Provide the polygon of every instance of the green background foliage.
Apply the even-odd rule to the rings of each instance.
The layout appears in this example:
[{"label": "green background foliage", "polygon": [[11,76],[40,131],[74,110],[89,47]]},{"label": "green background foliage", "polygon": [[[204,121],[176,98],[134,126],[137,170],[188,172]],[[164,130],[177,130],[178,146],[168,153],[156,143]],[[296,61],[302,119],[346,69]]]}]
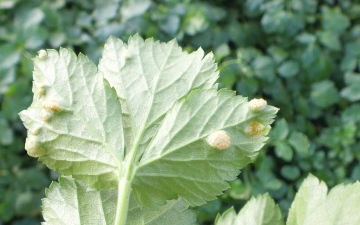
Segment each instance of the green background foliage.
[{"label": "green background foliage", "polygon": [[174,38],[189,52],[201,47],[207,52],[213,51],[218,62],[221,88],[230,88],[249,98],[261,97],[280,109],[267,145],[254,163],[246,168],[236,181],[231,182],[231,188],[219,199],[197,209],[199,223],[205,224],[213,221],[218,211],[223,211],[234,204],[236,211],[253,195],[269,192],[278,204],[285,215],[303,178],[310,172],[328,184],[329,188],[340,182],[349,182],[360,178],[360,147],[359,143],[360,109],[360,3],[354,0],[241,0],[185,1],[165,0],[161,1],[139,0],[105,0],[85,1],[58,0],[52,1],[0,0],[0,199],[0,224],[38,224],[41,219],[40,199],[44,196],[44,189],[58,176],[32,158],[28,157],[23,147],[26,134],[17,113],[29,106],[32,97],[31,88],[33,64],[31,60],[39,49],[66,47],[85,54],[97,64],[104,43],[111,34],[124,40],[137,32],[144,37],[153,37],[158,40],[168,41]]}]

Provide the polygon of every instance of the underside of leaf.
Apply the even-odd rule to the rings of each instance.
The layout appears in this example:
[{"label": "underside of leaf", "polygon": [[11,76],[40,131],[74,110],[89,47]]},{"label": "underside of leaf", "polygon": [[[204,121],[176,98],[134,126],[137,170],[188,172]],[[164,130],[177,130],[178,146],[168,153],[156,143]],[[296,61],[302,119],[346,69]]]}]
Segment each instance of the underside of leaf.
[{"label": "underside of leaf", "polygon": [[[248,109],[247,99],[236,95],[233,91],[223,90],[218,91],[214,88],[205,90],[195,90],[186,97],[178,101],[167,114],[163,122],[149,145],[140,161],[133,185],[135,197],[140,204],[151,207],[164,204],[164,200],[182,197],[189,205],[201,205],[208,201],[215,199],[224,190],[228,188],[227,181],[235,179],[240,169],[249,164],[267,139],[261,132],[257,135],[248,135],[246,130],[252,122],[257,121],[265,126],[270,123],[277,109],[273,107],[267,107],[259,114],[255,114]],[[220,151],[209,143],[207,137],[218,130],[223,130],[229,137],[230,144],[226,150]],[[146,190],[150,190],[156,195],[148,195]]]},{"label": "underside of leaf", "polygon": [[241,210],[236,216],[235,209],[231,208],[224,212],[221,216],[218,215],[215,222],[216,225],[243,225],[241,224],[248,225],[280,225],[285,224],[281,214],[280,208],[275,203],[273,199],[267,194],[256,197],[252,197]]},{"label": "underside of leaf", "polygon": [[102,74],[98,72],[95,65],[87,58],[81,54],[77,57],[72,51],[62,48],[59,53],[53,50],[48,50],[46,59],[42,59],[38,57],[34,59],[34,81],[33,88],[34,96],[32,105],[26,110],[21,112],[20,116],[28,130],[27,144],[32,152],[41,150],[40,158],[48,167],[66,175],[70,175],[85,181],[90,185],[98,188],[109,187],[116,187],[119,179],[119,167],[124,156],[124,144],[121,114],[121,108],[116,93],[103,78]]},{"label": "underside of leaf", "polygon": [[297,194],[289,212],[289,216],[287,221],[287,225],[293,225],[304,224],[308,225],[327,224],[331,225],[350,224],[360,224],[360,183],[358,182],[346,185],[342,184],[338,185],[331,189],[329,193],[327,193],[328,190],[326,184],[310,174],[303,182]]},{"label": "underside of leaf", "polygon": [[[114,223],[116,212],[116,208],[117,190],[105,190],[97,191],[86,186],[83,182],[75,180],[69,177],[60,177],[59,183],[53,182],[50,187],[46,192],[47,198],[43,200],[43,216],[46,221],[41,224],[46,225],[86,225],[110,225]],[[133,197],[131,197],[129,207],[127,224],[132,225],[148,225],[171,224],[176,225],[189,224],[187,225],[195,224],[196,216],[194,212],[188,209],[188,206],[181,199],[169,201],[165,205],[154,211],[140,208],[137,204]]]},{"label": "underside of leaf", "polygon": [[[110,37],[105,46],[98,68],[83,55],[76,56],[72,51],[66,49],[41,51],[34,61],[33,104],[27,109],[19,114],[28,130],[26,149],[31,156],[37,157],[50,168],[83,182],[88,188],[100,191],[110,189],[118,190],[117,213],[121,204],[128,204],[130,198],[138,207],[153,210],[162,210],[180,199],[174,206],[184,209],[188,206],[197,206],[214,199],[228,188],[227,181],[235,179],[241,169],[253,160],[267,139],[266,135],[278,109],[268,105],[265,100],[255,104],[229,90],[217,90],[218,71],[211,52],[205,56],[202,48],[190,54],[181,50],[175,40],[165,43],[156,42],[151,39],[144,40],[138,35],[134,35],[126,44],[114,37]],[[115,220],[119,221],[122,217],[117,216]]]}]

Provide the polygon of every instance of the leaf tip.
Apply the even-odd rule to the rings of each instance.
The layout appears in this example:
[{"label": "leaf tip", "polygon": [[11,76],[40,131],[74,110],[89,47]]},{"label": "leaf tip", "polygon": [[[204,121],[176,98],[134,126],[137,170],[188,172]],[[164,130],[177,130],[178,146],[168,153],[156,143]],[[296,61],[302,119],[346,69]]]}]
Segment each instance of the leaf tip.
[{"label": "leaf tip", "polygon": [[31,136],[26,139],[25,147],[25,151],[26,149],[28,155],[32,157],[40,157],[44,155],[45,153],[44,149],[42,148],[41,147],[38,140],[34,137],[31,137]]}]

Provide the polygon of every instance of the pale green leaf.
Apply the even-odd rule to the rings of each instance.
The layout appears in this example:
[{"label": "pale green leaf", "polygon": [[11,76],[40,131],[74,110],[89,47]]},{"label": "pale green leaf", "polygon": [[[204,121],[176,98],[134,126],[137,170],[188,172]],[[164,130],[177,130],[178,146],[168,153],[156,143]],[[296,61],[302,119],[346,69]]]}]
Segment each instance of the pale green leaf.
[{"label": "pale green leaf", "polygon": [[174,200],[167,201],[167,203],[154,211],[139,207],[134,198],[131,198],[130,201],[128,216],[127,224],[132,225],[141,225],[145,224],[152,225],[168,224],[175,225],[190,225],[195,224],[196,220],[196,213],[188,208],[189,207],[182,199]]},{"label": "pale green leaf", "polygon": [[227,209],[222,215],[218,214],[215,221],[215,225],[231,225],[235,224],[237,217],[237,216],[236,212],[233,207]]},{"label": "pale green leaf", "polygon": [[320,224],[327,225],[354,224],[360,224],[360,183],[358,182],[346,185],[342,184],[336,186],[327,194],[328,190],[326,184],[310,174],[304,181],[300,188],[290,209],[287,225],[316,225]]},{"label": "pale green leaf", "polygon": [[290,144],[295,150],[297,152],[300,154],[306,154],[308,151],[310,147],[310,143],[307,136],[302,133],[297,131],[293,131],[290,136],[288,141],[289,141]]},{"label": "pale green leaf", "polygon": [[[254,113],[249,109],[246,98],[235,96],[234,91],[222,90],[218,91],[214,88],[206,90],[196,90],[192,92],[185,98],[180,99],[168,113],[159,129],[140,160],[133,184],[134,196],[140,204],[152,207],[163,204],[166,199],[171,199],[180,196],[190,205],[200,205],[213,199],[229,186],[226,181],[235,179],[240,169],[246,166],[256,156],[258,151],[264,144],[266,131],[277,109],[273,107],[268,106],[259,112]],[[220,130],[225,131],[230,138],[230,145],[228,149],[221,151],[217,150],[208,143],[207,138],[210,134]],[[250,133],[255,130],[254,125],[260,125],[259,133]],[[157,194],[149,196],[148,191]]]},{"label": "pale green leaf", "polygon": [[34,95],[33,102],[29,108],[21,112],[20,116],[28,130],[27,142],[25,147],[31,156],[38,157],[49,167],[65,175],[69,175],[84,180],[91,186],[98,187],[117,186],[119,173],[118,168],[124,156],[124,146],[120,105],[115,91],[105,82],[101,73],[97,72],[96,66],[87,58],[81,54],[77,57],[72,51],[62,48],[59,53],[53,50],[43,51],[34,61],[34,82],[33,89]]},{"label": "pale green leaf", "polygon": [[235,211],[232,207],[226,211],[220,216],[218,215],[215,222],[215,225],[280,225],[284,224],[280,209],[275,203],[273,199],[267,194],[266,194],[256,197],[252,197],[249,202],[245,205],[237,215]]},{"label": "pale green leaf", "polygon": [[[84,224],[89,225],[107,225],[114,224],[116,210],[117,190],[105,190],[97,191],[86,186],[83,182],[75,180],[69,177],[60,177],[60,183],[53,182],[50,187],[46,192],[47,198],[43,199],[43,216],[46,221],[41,224],[46,225],[80,225]],[[140,209],[135,200],[131,197],[129,208],[127,224],[132,225],[147,225],[170,224],[176,225],[189,224],[194,224],[196,220],[195,213],[187,209],[188,207],[181,199],[177,200],[168,201],[167,204],[155,211],[151,211],[146,209]]]},{"label": "pale green leaf", "polygon": [[250,105],[245,97],[236,96],[234,91],[222,90],[218,91],[215,82],[218,76],[212,54],[205,55],[201,49],[191,54],[182,51],[175,41],[167,43],[155,42],[151,39],[144,40],[136,34],[127,44],[113,37],[108,40],[99,64],[99,70],[83,55],[76,56],[71,50],[61,49],[59,54],[55,50],[41,51],[34,61],[34,98],[31,107],[19,115],[28,129],[28,138],[26,144],[28,154],[39,158],[49,167],[63,174],[85,181],[87,186],[98,189],[117,189],[119,184],[128,184],[118,190],[121,204],[125,205],[131,189],[139,206],[155,209],[165,205],[171,200],[180,198],[188,205],[201,205],[221,194],[228,186],[227,181],[235,179],[241,169],[253,160],[264,143],[278,108],[267,106],[266,101],[257,99]]},{"label": "pale green leaf", "polygon": [[165,113],[171,108],[175,101],[189,93],[192,89],[199,88],[207,88],[212,87],[219,76],[211,53],[204,57],[204,51],[200,49],[190,54],[183,52],[175,40],[165,43],[156,42],[152,39],[143,40],[138,34],[129,39],[128,45],[124,44],[121,40],[111,36],[105,45],[103,55],[99,65],[99,71],[103,72],[105,77],[116,90],[122,106],[125,137],[127,152],[131,149],[133,145],[140,140],[140,148],[136,154],[141,155],[151,139],[154,135]]},{"label": "pale green leaf", "polygon": [[283,141],[282,141],[275,143],[275,153],[277,157],[281,158],[286,161],[288,162],[292,160],[293,158],[294,153],[293,150],[290,145]]},{"label": "pale green leaf", "polygon": [[278,120],[275,125],[273,129],[271,131],[269,135],[272,140],[272,141],[285,140],[287,137],[289,133],[289,127],[287,121],[283,118],[279,120]]}]

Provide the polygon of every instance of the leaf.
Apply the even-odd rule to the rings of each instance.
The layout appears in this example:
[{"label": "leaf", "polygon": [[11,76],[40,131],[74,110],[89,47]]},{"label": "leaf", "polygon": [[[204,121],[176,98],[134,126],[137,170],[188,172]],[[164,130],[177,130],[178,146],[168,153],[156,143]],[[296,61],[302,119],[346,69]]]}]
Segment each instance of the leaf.
[{"label": "leaf", "polygon": [[293,60],[288,60],[281,64],[282,65],[278,68],[278,72],[282,77],[286,78],[295,76],[299,71],[299,66],[297,62]]},{"label": "leaf", "polygon": [[359,121],[360,121],[360,113],[359,115],[360,109],[360,104],[353,104],[344,109],[344,110],[341,115],[342,122],[345,123],[355,123]]},{"label": "leaf", "polygon": [[18,113],[32,102],[32,96],[28,95],[31,91],[31,87],[29,85],[29,79],[16,79],[18,80],[14,83],[8,86],[8,90],[6,94],[4,95],[2,105],[2,110],[6,118],[13,121],[17,121],[18,119]]},{"label": "leaf", "polygon": [[258,56],[260,57],[256,57],[252,64],[254,68],[255,74],[259,79],[264,80],[269,82],[273,80],[275,76],[275,63],[273,59],[271,57],[267,56]]},{"label": "leaf", "polygon": [[277,157],[281,158],[286,161],[288,162],[292,160],[293,158],[293,154],[294,154],[292,149],[290,145],[289,145],[285,142],[279,142],[275,144],[275,153]]},{"label": "leaf", "polygon": [[97,72],[96,67],[88,58],[81,54],[77,57],[72,51],[62,48],[59,53],[53,50],[49,50],[42,55],[34,59],[34,83],[33,87],[34,101],[28,109],[21,112],[20,116],[28,130],[26,148],[29,155],[39,157],[48,167],[65,175],[69,175],[86,181],[88,185],[98,188],[117,186],[119,177],[119,166],[124,156],[124,148],[120,106],[116,93],[103,78],[101,73]]},{"label": "leaf", "polygon": [[[158,209],[170,200],[180,198],[189,206],[201,205],[213,199],[229,186],[226,181],[235,179],[240,169],[255,159],[259,150],[263,146],[278,108],[267,105],[265,100],[255,100],[260,104],[249,104],[246,98],[235,95],[234,91],[224,90],[218,91],[215,82],[218,76],[212,54],[205,55],[201,49],[191,54],[182,51],[175,41],[165,43],[155,42],[151,39],[144,40],[136,34],[126,45],[121,40],[111,37],[105,46],[102,59],[99,64],[99,70],[83,55],[76,56],[71,50],[61,49],[59,54],[53,50],[41,50],[35,59],[34,82],[33,89],[34,95],[33,102],[29,109],[20,113],[21,118],[28,129],[28,136],[25,147],[29,155],[40,158],[47,166],[63,174],[85,181],[87,186],[100,190],[107,188],[119,190],[119,205],[126,204],[131,188],[139,207]],[[125,218],[122,214],[118,214],[117,219]]]},{"label": "leaf", "polygon": [[289,127],[287,121],[283,118],[279,120],[278,120],[275,125],[273,129],[271,131],[269,135],[273,141],[281,140],[285,140],[289,133]]},{"label": "leaf", "polygon": [[0,93],[1,95],[5,94],[7,90],[9,85],[14,82],[15,78],[15,70],[13,66],[11,69],[0,69]]},{"label": "leaf", "polygon": [[347,85],[347,86],[342,89],[340,93],[341,97],[342,97],[350,101],[358,101],[360,98],[359,89],[360,91],[360,74],[348,72],[349,73],[346,73],[344,78]]},{"label": "leaf", "polygon": [[127,224],[132,225],[141,225],[145,224],[154,225],[165,224],[180,225],[187,224],[192,225],[190,224],[195,224],[196,220],[196,215],[194,211],[189,209],[187,204],[181,199],[167,201],[166,205],[162,206],[157,210],[153,211],[145,209],[141,209],[137,204],[134,198],[130,198],[130,203]]},{"label": "leaf", "polygon": [[17,49],[15,45],[11,44],[4,44],[0,45],[0,53],[1,51],[0,58],[0,70],[4,71],[5,70],[10,69],[17,64],[20,60],[21,56],[21,52]]},{"label": "leaf", "polygon": [[103,56],[99,64],[99,71],[103,72],[105,77],[116,90],[122,106],[126,149],[130,150],[134,141],[138,141],[136,135],[145,137],[141,140],[139,153],[137,155],[141,155],[157,129],[167,111],[171,108],[175,101],[189,93],[191,89],[200,88],[207,88],[212,87],[218,77],[218,73],[211,54],[204,57],[204,51],[201,49],[191,54],[184,53],[174,40],[168,43],[162,43],[156,42],[152,39],[143,40],[139,35],[136,35],[129,40],[128,46],[119,39],[110,37],[104,48]]},{"label": "leaf", "polygon": [[125,2],[126,3],[122,5],[121,10],[122,20],[126,22],[128,20],[134,17],[142,15],[151,5],[151,1],[147,0],[141,0],[137,1]]},{"label": "leaf", "polygon": [[282,176],[289,180],[294,180],[298,179],[300,175],[300,171],[298,167],[294,166],[283,166],[280,171]]},{"label": "leaf", "polygon": [[[42,223],[43,225],[62,224],[71,224],[73,225],[88,224],[106,225],[114,223],[116,212],[117,190],[105,190],[97,191],[86,186],[83,182],[75,180],[69,177],[59,177],[59,183],[53,182],[50,187],[46,192],[47,198],[43,199],[43,216],[46,222]],[[141,210],[132,197],[130,201],[127,224],[138,225],[177,224],[194,224],[196,219],[195,215],[181,199],[169,201],[166,205],[160,207],[157,211]]]},{"label": "leaf", "polygon": [[280,63],[284,61],[288,57],[289,53],[287,52],[282,48],[280,46],[272,45],[267,50],[268,53],[272,56],[276,63]]},{"label": "leaf", "polygon": [[9,125],[3,114],[0,111],[0,144],[3,145],[8,145],[12,144],[14,140],[14,136],[13,131]]},{"label": "leaf", "polygon": [[270,10],[265,13],[262,18],[261,21],[262,28],[264,29],[265,33],[269,34],[278,33],[283,33],[286,27],[288,20],[288,16],[287,12],[280,9],[275,9],[277,10]]},{"label": "leaf", "polygon": [[360,214],[358,213],[360,210],[360,183],[358,182],[346,185],[342,184],[336,186],[327,194],[328,190],[326,184],[310,174],[304,181],[297,194],[289,212],[289,216],[287,221],[287,225],[304,224],[310,225],[325,224],[360,224]]},{"label": "leaf", "polygon": [[309,148],[310,148],[310,143],[307,137],[307,136],[300,132],[295,131],[293,132],[292,132],[290,136],[288,142],[289,140],[290,145],[295,149],[295,151],[301,154],[303,154],[307,153]]},{"label": "leaf", "polygon": [[218,215],[215,221],[215,225],[232,225],[236,224],[257,225],[280,225],[284,224],[281,213],[280,209],[277,204],[276,206],[274,201],[268,194],[264,194],[257,197],[252,197],[241,210],[237,216],[235,210],[231,208],[225,211],[222,215]]},{"label": "leaf", "polygon": [[339,36],[335,33],[327,31],[319,31],[317,34],[319,38],[320,41],[323,45],[331,50],[336,51],[340,51],[341,49],[341,44],[339,38]]},{"label": "leaf", "polygon": [[[178,195],[184,199],[189,205],[201,205],[207,201],[212,200],[224,190],[228,188],[226,181],[235,179],[241,169],[255,157],[267,138],[262,135],[266,128],[258,134],[247,134],[247,129],[251,129],[252,121],[261,121],[266,127],[271,121],[276,109],[272,107],[266,108],[258,115],[252,113],[248,108],[245,97],[235,96],[233,91],[222,90],[218,92],[214,88],[206,90],[195,90],[188,96],[179,100],[169,112],[163,122],[156,135],[145,151],[139,163],[133,184],[134,195],[139,204],[151,207],[163,204],[164,200],[174,198]],[[224,151],[218,151],[208,144],[206,138],[216,130],[223,130],[229,135],[231,142],[230,147]],[[154,195],[146,194],[150,191],[158,194]]]},{"label": "leaf", "polygon": [[330,8],[326,6],[323,6],[321,10],[322,13],[321,18],[322,25],[325,31],[327,31],[331,32],[335,34],[340,34],[346,30],[349,26],[350,25],[350,21],[348,17],[342,13],[338,7]]},{"label": "leaf", "polygon": [[253,78],[249,78],[245,79],[240,81],[240,79],[236,84],[236,90],[238,94],[249,97],[250,98],[254,97],[257,91],[258,91],[259,85],[257,80]]},{"label": "leaf", "polygon": [[332,81],[328,80],[323,80],[312,85],[312,90],[310,96],[310,100],[316,105],[322,108],[326,108],[331,106],[338,102],[340,98],[338,91],[335,85]]}]

